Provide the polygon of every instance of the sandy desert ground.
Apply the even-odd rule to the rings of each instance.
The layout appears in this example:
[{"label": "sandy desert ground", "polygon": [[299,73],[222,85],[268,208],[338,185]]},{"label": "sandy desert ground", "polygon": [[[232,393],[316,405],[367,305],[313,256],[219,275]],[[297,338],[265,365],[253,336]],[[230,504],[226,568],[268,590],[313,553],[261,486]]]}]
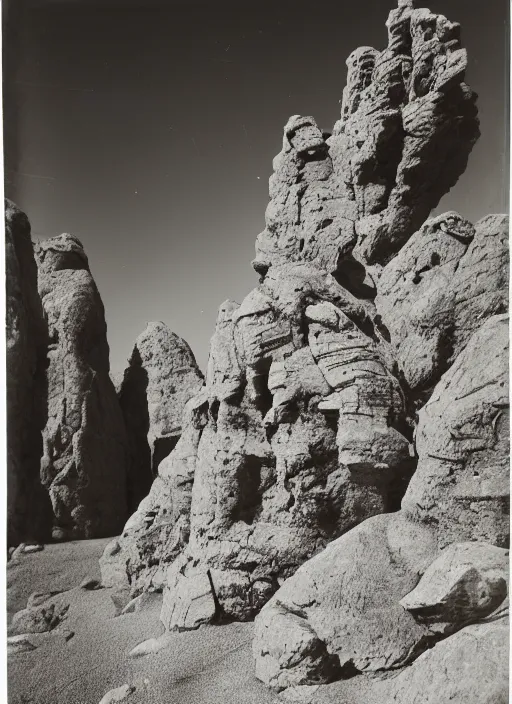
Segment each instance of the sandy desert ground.
[{"label": "sandy desert ground", "polygon": [[238,623],[222,626],[208,626],[192,632],[164,636],[159,642],[163,647],[159,652],[137,658],[129,657],[130,650],[145,640],[163,636],[164,631],[159,619],[161,597],[157,595],[139,612],[116,616],[116,610],[108,589],[87,590],[79,586],[85,578],[99,579],[98,559],[108,540],[92,540],[48,545],[40,552],[24,555],[7,563],[7,601],[9,623],[16,612],[26,607],[28,598],[35,592],[62,591],[57,597],[69,602],[69,609],[63,622],[51,632],[26,636],[34,650],[8,655],[9,704],[98,704],[109,690],[126,684],[136,688],[125,700],[131,704],[193,704],[268,704],[275,702],[277,698],[254,677],[251,650],[253,624]]}]

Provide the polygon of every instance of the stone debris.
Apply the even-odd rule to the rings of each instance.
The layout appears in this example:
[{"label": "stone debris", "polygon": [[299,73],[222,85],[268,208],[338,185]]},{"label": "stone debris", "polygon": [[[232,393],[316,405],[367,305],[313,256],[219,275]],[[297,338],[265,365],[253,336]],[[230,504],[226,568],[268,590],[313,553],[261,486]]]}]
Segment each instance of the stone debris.
[{"label": "stone debris", "polygon": [[135,692],[136,688],[131,685],[126,684],[111,690],[104,695],[98,704],[114,704],[118,702],[122,702],[126,700],[131,694]]},{"label": "stone debris", "polygon": [[152,638],[142,642],[136,646],[130,651],[129,656],[131,658],[137,658],[156,653],[167,646],[165,639],[159,638]]},{"label": "stone debris", "polygon": [[19,653],[30,652],[36,649],[36,646],[31,643],[29,637],[26,633],[13,636],[7,636],[7,655],[8,657],[19,654]]}]

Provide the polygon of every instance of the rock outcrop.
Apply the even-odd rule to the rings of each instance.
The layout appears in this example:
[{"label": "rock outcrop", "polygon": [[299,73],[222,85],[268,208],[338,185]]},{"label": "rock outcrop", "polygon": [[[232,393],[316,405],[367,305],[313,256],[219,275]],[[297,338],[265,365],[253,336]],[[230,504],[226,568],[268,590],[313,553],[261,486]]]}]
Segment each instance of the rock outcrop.
[{"label": "rock outcrop", "polygon": [[14,546],[23,541],[43,540],[49,537],[51,528],[51,509],[47,495],[42,488],[39,478],[39,466],[42,449],[41,432],[45,424],[45,366],[47,339],[42,307],[37,290],[37,270],[31,238],[30,224],[26,215],[7,199],[5,205],[6,324],[7,435],[7,537],[9,546]]},{"label": "rock outcrop", "polygon": [[353,249],[355,259],[370,265],[386,264],[425,220],[444,194],[454,185],[466,167],[468,155],[479,135],[475,95],[464,81],[468,57],[460,42],[460,26],[426,9],[414,9],[410,0],[391,12],[388,21],[388,46],[382,53],[370,47],[358,48],[347,60],[347,84],[343,94],[341,117],[326,140],[311,117],[292,116],[285,128],[282,152],[274,159],[274,174],[270,181],[270,202],[266,214],[266,227],[257,240],[254,267],[263,276],[270,266],[288,261],[310,261],[333,274]]},{"label": "rock outcrop", "polygon": [[131,448],[131,460],[128,478],[129,510],[134,511],[142,499],[146,497],[157,474],[160,463],[174,448],[181,434],[182,414],[185,404],[198,392],[204,381],[189,345],[174,333],[162,322],[151,322],[137,339],[122,379],[118,384],[118,396]]},{"label": "rock outcrop", "polygon": [[375,304],[383,322],[390,335],[399,369],[413,397],[421,398],[427,391],[429,395],[444,371],[451,365],[474,331],[491,315],[506,312],[508,305],[508,217],[501,215],[486,216],[474,226],[455,212],[450,212],[427,221],[421,229],[413,235],[399,253],[381,272]]},{"label": "rock outcrop", "polygon": [[121,528],[126,518],[126,475],[128,459],[127,439],[121,412],[109,373],[109,354],[103,305],[89,268],[88,261],[80,241],[71,235],[65,234],[41,242],[37,251],[39,271],[38,284],[48,328],[49,341],[47,374],[48,394],[48,417],[43,436],[43,453],[41,463],[41,480],[50,495],[53,511],[53,535],[55,539],[89,538],[115,535]]},{"label": "rock outcrop", "polygon": [[400,512],[370,519],[335,541],[288,579],[257,617],[254,649],[258,677],[277,688],[330,681],[335,674],[393,669],[409,663],[436,640],[494,613],[507,598],[508,484],[509,447],[508,396],[508,315],[491,317],[476,333],[438,384],[429,402],[420,410],[416,439],[419,461],[404,498]]},{"label": "rock outcrop", "polygon": [[121,596],[125,603],[143,591],[163,589],[166,566],[177,558],[188,542],[190,531],[190,510],[198,444],[205,421],[207,407],[204,399],[199,395],[186,404],[183,415],[183,432],[173,452],[160,463],[157,476],[148,495],[140,504],[125,526],[122,535],[108,544],[100,561],[103,586],[114,587],[121,592]]},{"label": "rock outcrop", "polygon": [[[362,673],[404,669],[399,675],[412,702],[429,669],[446,662],[446,677],[439,676],[431,690],[439,692],[468,650],[467,633],[476,628],[483,644],[502,639],[501,621],[507,605],[508,514],[507,217],[492,214],[474,225],[454,211],[426,219],[462,173],[479,133],[475,95],[463,80],[468,59],[460,43],[460,26],[404,0],[388,19],[388,47],[382,53],[366,46],[350,55],[341,116],[330,136],[321,133],[312,117],[292,116],[285,127],[282,151],[275,159],[265,229],[257,238],[254,265],[261,283],[239,304],[227,300],[220,308],[203,389],[185,406],[182,435],[173,452],[160,464],[156,481],[119,538],[109,545],[101,561],[103,584],[123,589],[128,598],[151,589],[163,589],[162,623],[169,630],[194,629],[205,623],[256,618],[254,649],[257,677],[279,690],[322,683]],[[402,695],[390,685],[387,693],[399,702]],[[447,682],[454,697],[466,689]]]},{"label": "rock outcrop", "polygon": [[489,704],[508,701],[508,680],[509,624],[507,618],[500,618],[483,624],[469,626],[420,656],[417,661],[398,675],[386,682],[382,690],[383,701],[398,704],[437,704],[443,701],[448,701],[457,704]]}]

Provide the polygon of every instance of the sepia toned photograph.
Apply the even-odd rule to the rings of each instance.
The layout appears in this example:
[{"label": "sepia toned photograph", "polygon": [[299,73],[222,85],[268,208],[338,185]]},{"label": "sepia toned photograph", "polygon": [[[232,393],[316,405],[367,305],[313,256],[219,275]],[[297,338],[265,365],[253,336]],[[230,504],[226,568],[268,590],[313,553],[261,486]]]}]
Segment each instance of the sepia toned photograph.
[{"label": "sepia toned photograph", "polygon": [[509,271],[510,3],[500,0],[340,0],[2,0],[2,28],[5,279],[5,408],[6,652],[7,704],[507,704],[509,700]]}]

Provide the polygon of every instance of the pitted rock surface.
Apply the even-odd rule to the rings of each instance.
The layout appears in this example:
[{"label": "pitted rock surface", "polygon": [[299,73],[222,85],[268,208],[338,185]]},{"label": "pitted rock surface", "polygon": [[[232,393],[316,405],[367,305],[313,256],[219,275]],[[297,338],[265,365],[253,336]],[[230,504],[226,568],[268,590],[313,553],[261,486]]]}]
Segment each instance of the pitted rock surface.
[{"label": "pitted rock surface", "polygon": [[[505,216],[488,216],[475,225],[453,211],[428,219],[432,210],[456,182],[479,135],[475,95],[465,82],[467,55],[461,45],[459,24],[401,0],[387,21],[388,45],[384,51],[365,46],[350,54],[340,119],[329,136],[320,131],[313,117],[292,116],[285,126],[282,149],[274,161],[264,230],[257,238],[254,265],[261,282],[240,304],[228,300],[220,307],[203,390],[185,408],[182,439],[162,464],[148,496],[102,559],[103,581],[132,593],[163,588],[162,622],[168,630],[190,630],[209,622],[256,619],[254,650],[257,677],[279,690],[314,685],[365,672],[402,669],[422,682],[421,664],[444,642],[455,644],[446,656],[457,672],[457,652],[466,646],[457,634],[469,623],[501,618],[508,603],[503,579],[509,490],[505,485],[507,391],[505,342],[508,260]],[[498,550],[497,568],[487,566]]]},{"label": "pitted rock surface", "polygon": [[509,324],[508,313],[488,319],[472,337],[465,348],[441,379],[428,403],[420,410],[416,438],[416,446],[419,457],[418,466],[402,502],[402,509],[414,520],[430,525],[438,533],[440,546],[471,540],[479,540],[503,547],[508,546],[509,522],[509,399],[508,376]]},{"label": "pitted rock surface", "polygon": [[[416,439],[419,461],[398,513],[374,517],[349,531],[304,565],[282,585],[256,618],[254,649],[257,676],[277,689],[332,680],[332,665],[326,654],[337,655],[342,668],[349,665],[358,671],[395,669],[412,661],[434,641],[492,614],[507,597],[508,476],[509,446],[508,421],[508,315],[493,316],[483,324],[438,383],[429,402],[420,411]],[[317,647],[318,657],[312,664],[308,640],[285,635],[296,630],[299,616],[301,629],[314,634],[325,648]]]},{"label": "pitted rock surface", "polygon": [[487,216],[473,226],[456,212],[450,212],[428,220],[420,230],[412,236],[396,257],[380,273],[375,303],[383,323],[389,332],[399,367],[410,389],[418,395],[432,388],[464,347],[471,335],[491,316],[507,311],[508,245],[508,216]]},{"label": "pitted rock surface", "polygon": [[121,412],[109,373],[109,354],[103,304],[89,268],[87,257],[79,240],[72,235],[65,234],[40,242],[37,251],[39,273],[38,284],[48,328],[49,341],[47,377],[48,391],[48,418],[43,435],[44,452],[41,462],[41,481],[50,494],[54,515],[53,536],[59,539],[102,537],[115,534],[120,530],[126,517],[126,477],[128,462],[127,439]]},{"label": "pitted rock surface", "polygon": [[115,587],[136,596],[144,591],[162,589],[166,564],[176,559],[188,542],[190,530],[190,508],[198,442],[205,423],[206,400],[197,396],[185,405],[183,416],[183,432],[173,452],[160,463],[157,477],[152,485],[148,496],[143,499],[138,508],[125,525],[122,535],[108,544],[100,560],[102,584],[107,587]]},{"label": "pitted rock surface", "polygon": [[[183,628],[187,626],[168,616],[187,610],[171,602],[189,598],[181,583],[210,571],[218,611],[222,617],[247,619],[254,615],[279,584],[303,562],[336,537],[366,517],[385,511],[389,501],[389,486],[408,471],[410,463],[409,442],[398,429],[404,417],[404,401],[397,380],[389,373],[377,343],[360,328],[368,321],[371,311],[325,273],[300,264],[279,267],[232,312],[232,335],[222,335],[232,350],[219,353],[216,337],[207,377],[208,420],[199,440],[192,496],[190,541],[182,560],[169,568],[163,617],[166,626]],[[220,399],[217,395],[218,384],[209,382],[220,377],[215,359],[237,358],[245,380]],[[335,336],[335,345],[316,335]],[[220,311],[221,326],[226,329],[225,311]]]}]

